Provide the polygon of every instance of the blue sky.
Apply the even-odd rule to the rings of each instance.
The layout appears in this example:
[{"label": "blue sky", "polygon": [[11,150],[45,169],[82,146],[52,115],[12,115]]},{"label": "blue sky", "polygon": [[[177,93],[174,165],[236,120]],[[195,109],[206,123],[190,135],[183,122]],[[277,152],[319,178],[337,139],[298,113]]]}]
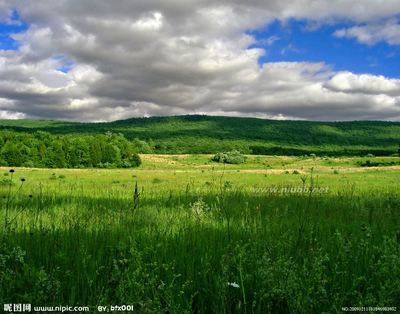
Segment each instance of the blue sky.
[{"label": "blue sky", "polygon": [[14,34],[24,32],[28,29],[28,25],[22,21],[17,11],[14,9],[10,17],[11,23],[10,21],[6,22],[0,22],[0,50],[15,50],[19,48],[19,43],[12,38],[11,39],[11,35]]},{"label": "blue sky", "polygon": [[247,32],[257,39],[257,43],[250,46],[264,49],[266,54],[259,59],[260,65],[269,62],[277,62],[282,61],[299,62],[303,61],[314,62],[324,62],[332,66],[335,71],[349,71],[359,74],[369,74],[382,75],[388,77],[399,77],[400,69],[400,47],[390,45],[385,42],[381,42],[371,45],[363,44],[352,38],[338,38],[334,35],[335,31],[339,29],[352,27],[357,24],[349,22],[339,22],[314,26],[308,20],[298,20],[293,19],[284,22],[276,21],[256,30]]},{"label": "blue sky", "polygon": [[[9,17],[8,21],[0,23],[0,50],[7,51],[16,51],[21,47],[21,43],[13,38],[13,34],[18,34],[26,32],[29,28],[29,24],[24,21],[23,20],[17,10],[13,9]],[[75,64],[71,61],[66,58],[64,54],[58,54],[53,56],[53,59],[57,61],[61,64],[57,69],[59,72],[67,73],[72,70]]]}]

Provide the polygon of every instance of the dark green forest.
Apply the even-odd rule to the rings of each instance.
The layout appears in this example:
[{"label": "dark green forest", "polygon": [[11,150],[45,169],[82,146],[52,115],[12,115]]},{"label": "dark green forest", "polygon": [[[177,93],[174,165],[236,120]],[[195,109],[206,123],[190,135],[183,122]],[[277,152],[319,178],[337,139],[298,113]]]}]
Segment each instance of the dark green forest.
[{"label": "dark green forest", "polygon": [[215,153],[236,150],[246,154],[269,155],[291,155],[297,156],[313,154],[320,156],[364,156],[370,154],[378,156],[388,156],[398,154],[400,139],[400,122],[370,121],[336,122],[283,121],[248,118],[220,117],[196,115],[184,116],[139,118],[103,123],[83,123],[43,120],[0,120],[0,161],[2,165],[53,167],[127,167],[136,166],[141,163],[137,153],[154,153],[167,154],[190,153]]}]

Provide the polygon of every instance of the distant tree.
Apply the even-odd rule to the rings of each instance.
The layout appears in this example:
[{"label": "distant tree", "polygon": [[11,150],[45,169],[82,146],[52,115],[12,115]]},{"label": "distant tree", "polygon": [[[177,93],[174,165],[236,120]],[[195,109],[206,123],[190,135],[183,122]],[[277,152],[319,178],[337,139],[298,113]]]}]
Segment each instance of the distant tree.
[{"label": "distant tree", "polygon": [[138,153],[143,153],[147,154],[148,153],[152,153],[153,151],[151,145],[144,141],[140,140],[137,138],[135,138],[132,142],[133,147],[135,152]]},{"label": "distant tree", "polygon": [[100,142],[100,139],[94,138],[90,143],[90,164],[95,167],[102,161],[102,154]]},{"label": "distant tree", "polygon": [[156,152],[159,153],[165,153],[166,151],[166,146],[162,143],[156,143],[154,146]]},{"label": "distant tree", "polygon": [[62,146],[60,142],[54,142],[50,149],[47,151],[46,158],[46,166],[50,167],[51,168],[62,168],[66,167],[66,164],[65,153]]},{"label": "distant tree", "polygon": [[121,159],[120,151],[118,147],[112,144],[108,143],[104,146],[103,158],[102,162],[105,163],[114,164],[118,163]]},{"label": "distant tree", "polygon": [[28,159],[30,154],[29,149],[27,146],[21,143],[14,144],[13,142],[9,141],[8,142],[4,144],[1,150],[1,158],[6,161],[8,165],[13,166],[22,166],[23,163]]},{"label": "distant tree", "polygon": [[245,156],[240,153],[240,152],[236,150],[232,150],[234,151],[231,151],[223,153],[218,153],[211,159],[214,161],[222,163],[233,164],[240,164],[245,162]]},{"label": "distant tree", "polygon": [[42,142],[39,143],[38,152],[38,156],[40,160],[44,160],[46,155],[46,147],[44,143]]},{"label": "distant tree", "polygon": [[75,154],[77,159],[77,163],[75,166],[83,167],[91,165],[90,164],[90,156],[89,145],[85,138],[77,137],[74,141],[74,146]]},{"label": "distant tree", "polygon": [[137,154],[132,154],[132,155],[129,159],[130,167],[137,167],[141,165],[141,160],[139,155]]}]

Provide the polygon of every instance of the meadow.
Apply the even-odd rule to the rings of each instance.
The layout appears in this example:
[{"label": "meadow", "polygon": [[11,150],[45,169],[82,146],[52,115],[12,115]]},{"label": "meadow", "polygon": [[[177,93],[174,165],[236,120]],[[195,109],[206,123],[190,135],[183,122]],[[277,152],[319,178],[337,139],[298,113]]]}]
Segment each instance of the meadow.
[{"label": "meadow", "polygon": [[211,155],[141,155],[142,166],[132,169],[42,169],[1,167],[0,172],[1,221],[0,266],[0,303],[30,303],[36,305],[88,305],[95,314],[99,305],[132,305],[135,313],[338,313],[351,306],[400,307],[400,168],[397,157],[300,157],[248,156],[245,164],[227,165],[210,162]]}]

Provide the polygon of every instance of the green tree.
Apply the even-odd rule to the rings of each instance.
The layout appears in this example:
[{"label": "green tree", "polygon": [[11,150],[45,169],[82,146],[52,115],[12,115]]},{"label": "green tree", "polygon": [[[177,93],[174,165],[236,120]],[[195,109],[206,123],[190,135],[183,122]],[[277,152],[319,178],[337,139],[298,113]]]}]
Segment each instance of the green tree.
[{"label": "green tree", "polygon": [[91,165],[96,167],[97,166],[101,163],[102,159],[102,154],[100,142],[100,138],[99,140],[96,138],[92,138],[92,140],[90,143],[90,161]]},{"label": "green tree", "polygon": [[47,150],[46,155],[46,159],[45,165],[50,168],[62,168],[66,167],[66,164],[65,153],[62,146],[60,142],[54,141],[51,147]]},{"label": "green tree", "polygon": [[108,143],[104,145],[103,159],[103,163],[117,164],[120,162],[121,158],[120,152],[119,148],[112,144]]},{"label": "green tree", "polygon": [[29,149],[25,144],[19,143],[15,144],[9,141],[8,142],[4,144],[1,150],[1,157],[6,161],[9,166],[22,166],[22,164],[26,161],[27,161],[29,154],[30,154]]}]

